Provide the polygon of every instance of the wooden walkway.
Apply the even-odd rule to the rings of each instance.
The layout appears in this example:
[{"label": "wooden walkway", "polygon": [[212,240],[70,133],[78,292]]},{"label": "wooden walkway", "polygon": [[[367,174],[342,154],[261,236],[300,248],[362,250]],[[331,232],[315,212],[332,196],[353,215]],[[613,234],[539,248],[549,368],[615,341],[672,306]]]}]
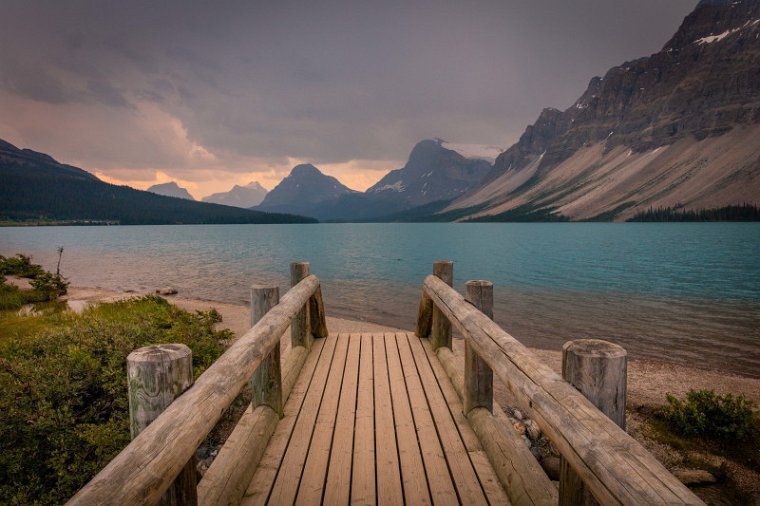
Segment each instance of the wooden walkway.
[{"label": "wooden walkway", "polygon": [[242,504],[438,504],[510,504],[479,441],[462,412],[462,405],[448,377],[426,341],[406,333],[393,334],[339,334],[316,340],[284,408],[284,416],[278,424],[243,499]]}]

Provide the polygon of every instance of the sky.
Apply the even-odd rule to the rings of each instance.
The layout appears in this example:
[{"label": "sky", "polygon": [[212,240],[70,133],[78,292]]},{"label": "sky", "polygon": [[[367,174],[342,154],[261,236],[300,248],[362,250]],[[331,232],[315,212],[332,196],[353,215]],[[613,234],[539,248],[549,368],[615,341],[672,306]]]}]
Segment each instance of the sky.
[{"label": "sky", "polygon": [[698,1],[694,0],[605,0],[339,1],[160,1],[0,0],[0,139],[46,153],[63,162],[84,168],[107,181],[143,189],[157,183],[176,180],[197,198],[256,180],[271,190],[298,163],[312,163],[357,191],[367,189],[389,171],[403,166],[413,145],[425,138],[441,138],[469,155],[493,156],[513,144],[544,107],[568,108],[584,91],[590,78],[626,61],[658,52]]}]

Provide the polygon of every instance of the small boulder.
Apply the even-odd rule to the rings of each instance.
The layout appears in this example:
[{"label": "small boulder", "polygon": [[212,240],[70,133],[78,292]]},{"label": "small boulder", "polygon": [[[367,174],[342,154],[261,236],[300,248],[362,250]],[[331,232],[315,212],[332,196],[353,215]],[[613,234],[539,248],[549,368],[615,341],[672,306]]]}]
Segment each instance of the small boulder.
[{"label": "small boulder", "polygon": [[160,295],[175,295],[178,293],[177,289],[176,289],[172,287],[163,287],[165,288],[160,288],[156,290],[156,293]]}]

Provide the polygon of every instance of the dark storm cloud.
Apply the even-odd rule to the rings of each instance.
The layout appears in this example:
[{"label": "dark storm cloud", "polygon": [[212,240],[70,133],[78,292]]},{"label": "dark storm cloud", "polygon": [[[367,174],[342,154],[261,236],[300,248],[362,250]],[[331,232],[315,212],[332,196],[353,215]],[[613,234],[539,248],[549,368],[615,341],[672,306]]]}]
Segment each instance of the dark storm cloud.
[{"label": "dark storm cloud", "polygon": [[455,142],[508,146],[547,105],[566,109],[581,95],[589,79],[626,60],[658,51],[697,0],[639,0],[627,2],[596,0],[441,2],[161,2],[5,1],[0,26],[0,88],[8,94],[49,103],[76,103],[129,110],[146,101],[180,120],[190,140],[220,157],[303,158],[325,163],[356,159],[402,159],[418,139],[439,136]]}]

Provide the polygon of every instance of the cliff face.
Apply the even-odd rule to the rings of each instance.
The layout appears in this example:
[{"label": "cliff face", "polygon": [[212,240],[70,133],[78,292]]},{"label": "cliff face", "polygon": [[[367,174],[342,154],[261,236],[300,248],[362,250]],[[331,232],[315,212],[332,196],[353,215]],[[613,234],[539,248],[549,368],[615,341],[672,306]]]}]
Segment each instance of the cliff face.
[{"label": "cliff face", "polygon": [[[581,150],[600,144],[599,156],[604,157],[619,147],[636,156],[681,143],[699,142],[727,135],[733,131],[753,129],[760,124],[760,0],[727,1],[711,0],[701,2],[659,53],[611,68],[603,78],[594,77],[581,97],[565,111],[545,109],[534,124],[528,127],[517,143],[499,156],[477,199],[472,192],[450,207],[460,209],[472,204],[488,208],[503,205],[544,180],[554,168],[578,156]],[[713,162],[705,145],[705,156],[698,160],[683,160],[683,164],[709,169]],[[504,186],[504,178],[513,173],[511,179],[526,168],[532,173],[521,184]],[[557,209],[568,202],[562,199],[544,199],[535,203],[539,207]],[[568,215],[572,218],[589,218],[611,211],[608,207],[593,209],[592,205],[586,215]],[[626,210],[642,205],[660,205],[660,201],[650,194],[646,202],[628,201]],[[705,195],[689,193],[678,203],[689,207]],[[581,173],[603,159],[599,158],[575,165]],[[758,167],[755,159],[736,160],[746,168]],[[557,196],[570,188],[543,188]],[[507,193],[498,191],[493,186],[499,178]],[[756,174],[745,182],[756,184]],[[639,178],[637,184],[647,183]],[[710,191],[701,187],[700,192]]]}]

